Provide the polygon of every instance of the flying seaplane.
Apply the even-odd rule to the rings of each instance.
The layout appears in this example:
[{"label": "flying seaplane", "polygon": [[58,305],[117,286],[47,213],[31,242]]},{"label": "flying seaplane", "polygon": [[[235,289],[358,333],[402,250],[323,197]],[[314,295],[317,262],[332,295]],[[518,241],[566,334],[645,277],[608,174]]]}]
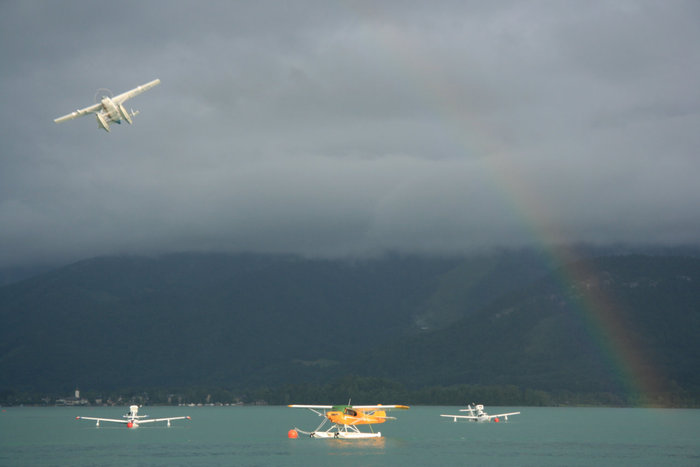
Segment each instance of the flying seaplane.
[{"label": "flying seaplane", "polygon": [[453,422],[457,422],[459,418],[477,422],[485,422],[492,421],[498,423],[501,417],[507,422],[508,420],[508,416],[520,414],[520,412],[515,412],[490,415],[484,411],[484,406],[480,404],[474,404],[474,408],[470,403],[466,409],[460,409],[461,412],[469,412],[469,415],[455,415],[441,414],[441,417],[453,418]]},{"label": "flying seaplane", "polygon": [[[410,409],[404,405],[369,405],[353,406],[348,403],[348,405],[288,405],[293,408],[306,408],[324,418],[323,422],[312,432],[306,432],[295,428],[288,433],[289,438],[296,438],[299,432],[306,434],[313,438],[359,439],[366,438],[381,438],[381,432],[361,432],[356,425],[369,425],[378,424],[396,418],[385,415],[387,410],[396,409]],[[322,427],[330,421],[332,425],[324,431]]]},{"label": "flying seaplane", "polygon": [[139,405],[131,405],[128,413],[123,416],[124,420],[118,419],[87,417],[76,416],[76,420],[92,420],[96,421],[96,426],[99,427],[101,422],[109,422],[126,424],[126,428],[136,428],[143,424],[166,421],[169,428],[172,420],[186,419],[191,420],[189,416],[172,417],[166,418],[144,419],[148,415],[138,415]]},{"label": "flying seaplane", "polygon": [[79,109],[71,113],[55,119],[54,122],[59,123],[92,113],[96,115],[98,127],[110,132],[110,123],[114,123],[121,124],[123,120],[132,125],[132,118],[140,112],[136,111],[127,112],[123,104],[127,100],[159,84],[160,80],[156,79],[147,83],[113,97],[107,96],[102,96],[97,104],[81,109]]}]

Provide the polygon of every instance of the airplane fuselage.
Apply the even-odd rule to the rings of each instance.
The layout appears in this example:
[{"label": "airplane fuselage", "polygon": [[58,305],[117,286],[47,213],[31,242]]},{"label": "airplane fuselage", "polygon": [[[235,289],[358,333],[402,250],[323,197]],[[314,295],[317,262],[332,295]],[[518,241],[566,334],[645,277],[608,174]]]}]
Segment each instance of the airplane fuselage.
[{"label": "airplane fuselage", "polygon": [[118,107],[109,97],[105,97],[100,101],[103,107],[106,114],[105,116],[111,121],[118,121],[121,119]]},{"label": "airplane fuselage", "polygon": [[98,126],[109,132],[109,124],[114,123],[121,124],[122,120],[124,120],[131,125],[132,121],[131,115],[126,110],[122,104],[118,104],[108,97],[103,97],[101,101],[102,110],[96,113],[96,117],[98,122]]},{"label": "airplane fuselage", "polygon": [[376,411],[369,415],[360,410],[353,409],[348,407],[342,410],[333,410],[326,413],[326,417],[333,423],[343,425],[350,425],[373,424],[384,423],[386,420],[386,411]]}]

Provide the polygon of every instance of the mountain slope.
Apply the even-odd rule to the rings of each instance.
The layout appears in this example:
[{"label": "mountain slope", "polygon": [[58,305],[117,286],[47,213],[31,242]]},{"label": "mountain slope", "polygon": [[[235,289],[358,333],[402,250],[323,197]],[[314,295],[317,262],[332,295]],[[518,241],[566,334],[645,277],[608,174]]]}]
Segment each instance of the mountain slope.
[{"label": "mountain slope", "polygon": [[700,389],[700,377],[696,371],[700,364],[700,266],[699,259],[630,256],[600,258],[580,262],[553,273],[538,283],[444,329],[401,340],[374,350],[355,363],[355,368],[369,374],[397,378],[413,386],[458,384],[509,384],[552,391],[607,392],[624,395],[643,392],[653,395],[677,391],[679,386],[697,394]]},{"label": "mountain slope", "polygon": [[358,263],[311,260],[279,256],[182,254],[156,258],[114,257],[83,261],[30,280],[0,288],[1,337],[0,368],[6,384],[43,389],[81,386],[226,384],[259,380],[309,377],[326,364],[345,359],[359,348],[364,349],[387,336],[399,335],[410,328],[415,308],[429,292],[434,277],[454,266],[459,260],[424,260],[395,257]]},{"label": "mountain slope", "polygon": [[218,386],[239,388],[328,381],[350,374],[389,378],[412,387],[459,384],[510,385],[549,391],[602,392],[623,396],[636,392],[700,394],[698,349],[700,289],[700,259],[654,256],[614,256],[583,261],[552,272],[546,259],[534,253],[510,253],[478,258],[431,258],[392,256],[364,261],[311,260],[288,256],[181,254],[158,257],[108,257],[83,261],[28,280],[0,287],[0,389],[64,392],[78,386],[95,390],[134,387]]}]

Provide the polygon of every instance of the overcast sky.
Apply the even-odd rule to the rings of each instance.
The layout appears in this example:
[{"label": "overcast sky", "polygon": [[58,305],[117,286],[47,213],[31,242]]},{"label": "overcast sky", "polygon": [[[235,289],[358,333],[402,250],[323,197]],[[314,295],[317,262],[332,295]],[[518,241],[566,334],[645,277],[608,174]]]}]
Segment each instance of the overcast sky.
[{"label": "overcast sky", "polygon": [[[700,2],[694,1],[348,1],[18,1],[0,1],[0,267],[72,261],[105,254],[186,251],[285,252],[324,256],[367,255],[389,250],[428,253],[467,252],[482,248],[578,242],[675,245],[700,242]],[[160,77],[162,84],[126,103],[141,112],[131,125],[113,125],[111,134],[99,129],[93,115],[55,125],[52,119],[93,103],[97,88],[108,88],[116,94]]]}]

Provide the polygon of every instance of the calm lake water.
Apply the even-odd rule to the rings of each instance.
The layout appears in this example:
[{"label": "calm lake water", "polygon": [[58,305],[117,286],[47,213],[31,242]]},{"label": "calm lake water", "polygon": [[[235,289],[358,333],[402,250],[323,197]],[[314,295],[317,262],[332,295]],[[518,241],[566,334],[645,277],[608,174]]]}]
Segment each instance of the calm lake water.
[{"label": "calm lake water", "polygon": [[459,407],[417,407],[394,413],[399,419],[374,427],[385,436],[378,440],[324,440],[307,438],[287,439],[288,430],[295,427],[311,432],[320,422],[320,418],[306,410],[281,407],[143,407],[140,412],[155,417],[190,415],[193,419],[174,421],[170,429],[159,423],[130,429],[105,423],[97,429],[92,421],[75,421],[76,415],[117,418],[128,411],[127,407],[52,408],[11,407],[0,409],[0,465],[7,466],[267,466],[402,466],[648,466],[700,466],[700,410],[668,409],[550,408],[486,407],[490,413],[519,410],[523,414],[511,417],[508,423],[484,423],[456,422],[438,416],[442,413],[458,413]]}]

